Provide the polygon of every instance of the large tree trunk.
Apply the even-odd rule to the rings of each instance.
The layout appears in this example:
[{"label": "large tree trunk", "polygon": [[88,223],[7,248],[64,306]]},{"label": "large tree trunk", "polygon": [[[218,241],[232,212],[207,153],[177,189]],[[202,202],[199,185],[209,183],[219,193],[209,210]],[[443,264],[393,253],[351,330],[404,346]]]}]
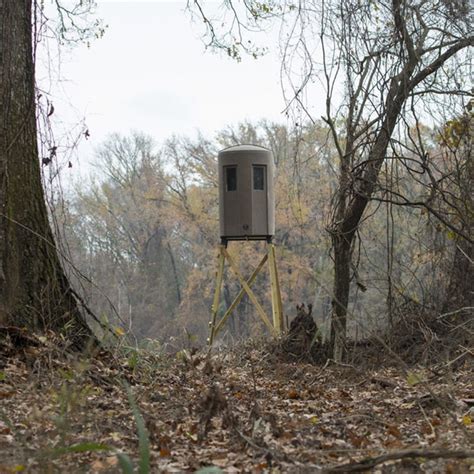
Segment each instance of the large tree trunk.
[{"label": "large tree trunk", "polygon": [[[364,166],[360,168],[361,173],[360,177],[353,176],[355,182],[348,188],[347,171],[340,172],[339,181],[339,192],[343,199],[336,202],[336,209],[330,229],[335,257],[333,306],[331,326],[331,350],[334,358],[339,361],[344,357],[346,332],[347,305],[349,300],[351,251],[353,240],[367,206],[376,190],[377,179],[385,159],[390,140],[405,103],[414,89],[428,77],[433,74],[459,51],[473,45],[474,37],[462,38],[452,44],[421,69],[417,70],[422,63],[419,44],[415,45],[406,28],[407,19],[403,16],[406,6],[404,0],[392,0],[392,10],[393,20],[399,35],[400,46],[406,50],[406,54],[400,56],[401,60],[398,74],[394,74],[387,80],[386,95],[383,108],[379,112],[379,126],[375,134]],[[358,104],[357,94],[363,89],[356,88],[349,100],[349,116],[346,127],[348,143],[352,138],[351,131],[362,124],[352,123],[351,114]],[[348,161],[353,151],[351,142],[349,143],[348,152],[340,156],[343,163]],[[333,121],[328,115],[328,124]],[[364,96],[363,104],[368,96]]]},{"label": "large tree trunk", "polygon": [[32,47],[32,0],[0,0],[0,323],[27,327],[36,330],[50,329],[66,332],[73,337],[76,345],[82,345],[91,334],[80,313],[73,293],[60,263],[50,225],[42,186],[37,144],[34,66]]},{"label": "large tree trunk", "polygon": [[[367,163],[363,171],[362,177],[354,185],[350,184],[348,164],[353,150],[351,137],[349,136],[346,152],[342,159],[343,163],[339,179],[340,196],[336,204],[337,208],[331,228],[331,234],[335,259],[332,309],[330,350],[335,360],[340,361],[344,358],[346,351],[347,310],[350,291],[350,267],[352,255],[352,246],[355,235],[367,206],[376,188],[377,179],[383,164],[393,131],[404,103],[409,93],[408,81],[415,67],[415,61],[405,65],[403,72],[400,76],[391,79],[380,129],[378,131],[368,156]],[[349,133],[352,126],[347,126]]]},{"label": "large tree trunk", "polygon": [[349,299],[350,287],[351,242],[352,236],[336,235],[332,235],[332,240],[334,252],[334,270],[335,268],[334,279],[332,305],[331,331],[330,336],[330,344],[332,355],[336,361],[341,361],[346,351],[346,343],[345,343],[347,323],[347,311]]}]

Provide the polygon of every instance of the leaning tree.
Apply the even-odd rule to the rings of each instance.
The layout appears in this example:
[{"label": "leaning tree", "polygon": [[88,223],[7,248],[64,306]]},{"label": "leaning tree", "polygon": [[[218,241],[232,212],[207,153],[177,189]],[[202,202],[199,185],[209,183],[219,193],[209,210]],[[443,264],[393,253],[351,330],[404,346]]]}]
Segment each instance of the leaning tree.
[{"label": "leaning tree", "polygon": [[82,346],[92,336],[78,305],[75,295],[62,268],[49,221],[42,183],[37,139],[35,76],[35,67],[33,53],[33,29],[32,0],[0,0],[0,323],[24,327],[34,330],[50,329],[67,333],[78,346]]},{"label": "leaning tree", "polygon": [[[239,59],[243,51],[256,56],[263,51],[255,42],[255,31],[275,21],[279,22],[283,77],[289,105],[294,104],[313,121],[316,113],[326,122],[337,151],[337,181],[328,230],[331,236],[334,255],[334,277],[332,302],[331,343],[333,356],[339,360],[345,354],[347,318],[351,282],[356,274],[353,259],[360,225],[366,219],[369,204],[382,191],[379,178],[388,159],[411,167],[403,142],[404,130],[418,127],[423,122],[433,125],[441,123],[461,109],[470,93],[466,84],[471,63],[469,47],[474,45],[472,30],[472,8],[468,0],[388,0],[374,1],[346,0],[224,1],[223,8],[226,18],[211,17],[205,3],[195,0],[187,2],[190,8],[205,24],[209,46],[223,49],[232,57]],[[422,173],[426,172],[427,156],[421,148],[417,165]],[[325,94],[325,107],[314,107],[310,99]],[[452,231],[462,233],[462,229],[445,221]],[[456,107],[447,109],[448,104]]]}]

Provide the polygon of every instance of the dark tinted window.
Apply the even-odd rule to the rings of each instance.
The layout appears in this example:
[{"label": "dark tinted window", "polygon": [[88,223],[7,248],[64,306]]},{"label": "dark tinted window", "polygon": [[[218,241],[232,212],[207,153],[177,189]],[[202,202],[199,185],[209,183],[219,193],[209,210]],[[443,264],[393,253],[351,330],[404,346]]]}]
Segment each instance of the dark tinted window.
[{"label": "dark tinted window", "polygon": [[261,166],[254,166],[253,169],[253,189],[256,190],[264,190],[265,174],[265,167]]},{"label": "dark tinted window", "polygon": [[237,168],[235,167],[227,167],[225,168],[226,180],[226,191],[236,191],[237,189]]}]

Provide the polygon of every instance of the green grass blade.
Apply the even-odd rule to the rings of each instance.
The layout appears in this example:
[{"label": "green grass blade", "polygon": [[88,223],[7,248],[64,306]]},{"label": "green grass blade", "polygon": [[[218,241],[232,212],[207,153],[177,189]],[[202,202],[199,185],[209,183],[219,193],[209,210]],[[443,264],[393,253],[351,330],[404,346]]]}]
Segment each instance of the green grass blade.
[{"label": "green grass blade", "polygon": [[130,388],[127,383],[125,386],[128,396],[129,402],[137,427],[139,442],[139,451],[140,455],[139,464],[139,474],[149,474],[150,470],[150,456],[149,437],[148,432],[146,428],[144,420],[140,412],[133,396],[132,392]]},{"label": "green grass blade", "polygon": [[68,446],[55,448],[51,450],[48,454],[52,457],[57,457],[61,456],[65,454],[76,453],[90,452],[103,451],[110,451],[111,447],[103,444],[91,442],[84,442]]},{"label": "green grass blade", "polygon": [[134,472],[133,464],[130,458],[127,454],[123,453],[116,453],[117,458],[121,469],[122,470],[122,474],[133,474]]}]

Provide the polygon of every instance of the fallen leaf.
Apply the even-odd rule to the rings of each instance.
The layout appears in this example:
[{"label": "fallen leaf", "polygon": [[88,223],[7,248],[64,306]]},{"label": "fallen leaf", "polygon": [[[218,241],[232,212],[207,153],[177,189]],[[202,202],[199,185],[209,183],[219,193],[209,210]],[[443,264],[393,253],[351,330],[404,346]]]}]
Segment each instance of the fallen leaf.
[{"label": "fallen leaf", "polygon": [[16,392],[12,390],[10,391],[0,391],[0,399],[3,398],[8,398],[12,397]]},{"label": "fallen leaf", "polygon": [[93,471],[94,472],[100,472],[108,468],[107,467],[101,460],[96,460],[91,463],[91,468]]},{"label": "fallen leaf", "polygon": [[159,453],[160,453],[160,457],[169,457],[171,454],[171,450],[165,447],[161,447]]},{"label": "fallen leaf", "polygon": [[299,397],[299,393],[294,389],[290,389],[288,392],[288,398],[291,399],[298,399]]},{"label": "fallen leaf", "polygon": [[407,382],[410,386],[414,386],[422,382],[423,380],[421,376],[413,372],[409,372],[407,378]]},{"label": "fallen leaf", "polygon": [[401,433],[399,429],[394,425],[389,425],[387,429],[387,433],[397,438],[401,438]]}]

